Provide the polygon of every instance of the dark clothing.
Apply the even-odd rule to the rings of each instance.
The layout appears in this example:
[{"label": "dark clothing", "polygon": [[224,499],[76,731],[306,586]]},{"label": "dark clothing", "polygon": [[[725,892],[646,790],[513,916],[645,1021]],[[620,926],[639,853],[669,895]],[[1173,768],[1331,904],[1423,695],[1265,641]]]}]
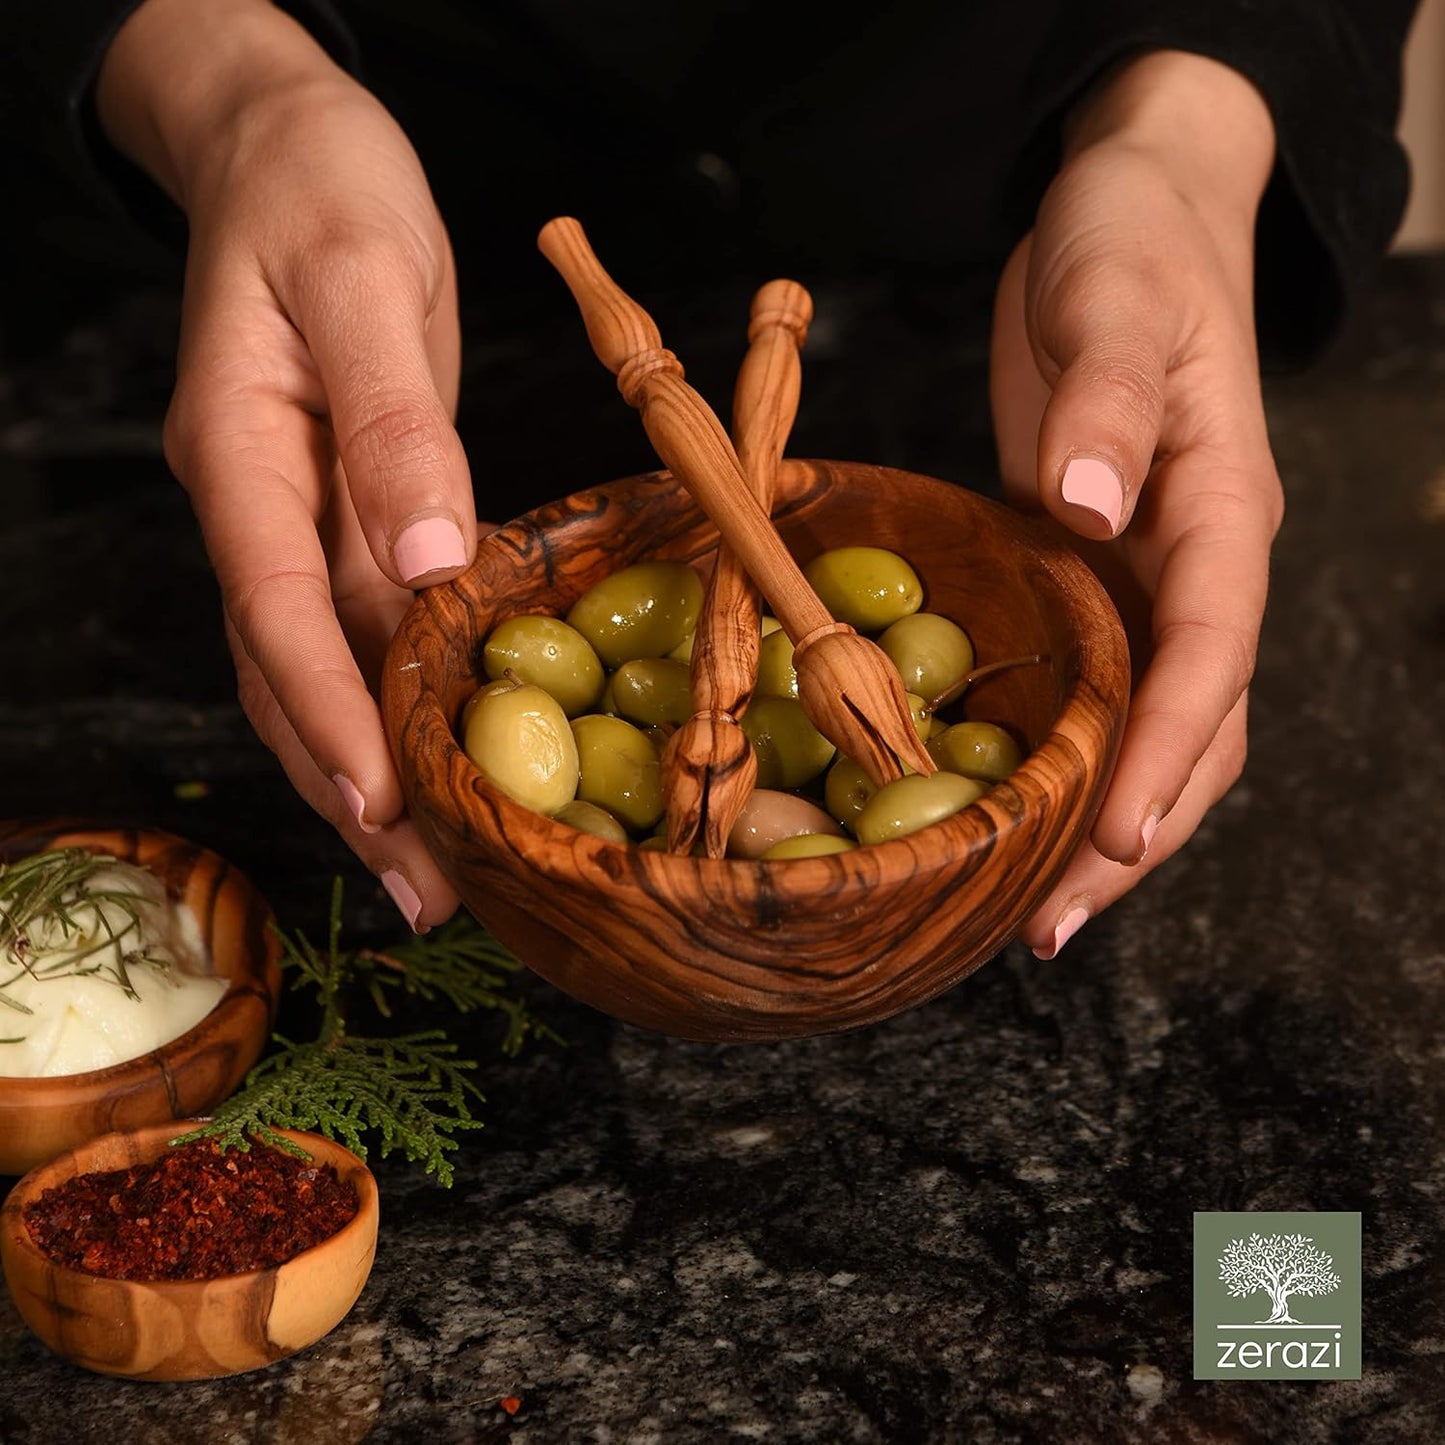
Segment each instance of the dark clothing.
[{"label": "dark clothing", "polygon": [[[1338,325],[1346,295],[1384,250],[1402,212],[1408,173],[1393,133],[1399,97],[1399,59],[1414,0],[1061,0],[981,4],[928,0],[862,7],[821,0],[637,0],[623,8],[550,0],[290,0],[284,5],[391,106],[417,146],[455,240],[465,291],[493,290],[498,305],[539,270],[531,244],[540,221],[563,211],[582,216],[604,256],[626,257],[630,273],[704,285],[723,269],[790,270],[813,283],[832,273],[896,273],[945,283],[968,272],[992,277],[1024,229],[1056,165],[1060,116],[1108,65],[1142,49],[1174,47],[1214,56],[1248,75],[1268,100],[1279,134],[1280,162],[1262,212],[1260,238],[1261,342],[1267,357],[1290,362],[1313,355]],[[15,133],[28,135],[51,176],[46,250],[66,246],[52,219],[116,197],[157,231],[179,226],[162,199],[103,143],[90,113],[89,94],[104,47],[139,0],[9,0],[14,45],[0,60]],[[95,244],[95,227],[71,229]]]}]

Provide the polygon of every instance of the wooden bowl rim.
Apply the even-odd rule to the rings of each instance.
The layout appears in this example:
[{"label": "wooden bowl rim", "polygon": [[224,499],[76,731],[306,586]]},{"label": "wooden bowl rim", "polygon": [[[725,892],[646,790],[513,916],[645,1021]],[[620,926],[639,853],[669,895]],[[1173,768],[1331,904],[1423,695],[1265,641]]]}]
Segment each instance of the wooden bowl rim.
[{"label": "wooden bowl rim", "polygon": [[[9,1248],[84,1288],[125,1288],[161,1292],[181,1302],[191,1293],[214,1291],[216,1287],[244,1287],[269,1274],[280,1274],[365,1235],[375,1236],[380,1226],[379,1189],[368,1164],[347,1147],[316,1133],[286,1129],[273,1131],[306,1149],[318,1163],[331,1164],[356,1193],[359,1207],[353,1218],[330,1236],[280,1264],[242,1272],[195,1279],[123,1279],[79,1270],[53,1259],[33,1241],[23,1217],[23,1207],[45,1191],[82,1174],[99,1171],[86,1159],[118,1139],[132,1139],[139,1154],[136,1164],[156,1159],[170,1140],[201,1126],[208,1120],[201,1118],[156,1124],[96,1137],[32,1169],[13,1186],[0,1208],[0,1218]],[[111,1166],[100,1166],[104,1172],[120,1166]]]},{"label": "wooden bowl rim", "polygon": [[[242,1039],[259,1030],[243,1026],[242,1003],[257,980],[279,965],[282,947],[274,926],[275,916],[267,900],[247,874],[212,849],[165,830],[142,827],[113,827],[86,821],[68,820],[33,823],[0,821],[0,854],[8,853],[5,830],[13,826],[19,834],[29,828],[40,834],[55,831],[44,847],[88,846],[84,839],[123,834],[196,851],[197,856],[219,863],[250,899],[259,904],[265,917],[263,954],[258,958],[247,950],[245,972],[227,979],[227,988],[215,1005],[190,1029],[144,1054],[99,1069],[70,1074],[31,1076],[0,1074],[0,1090],[23,1101],[27,1095],[66,1092],[65,1108],[108,1095],[130,1075],[140,1076],[158,1069],[168,1075],[173,1063],[213,1037]],[[168,897],[175,901],[175,892],[167,887]],[[259,1031],[264,1033],[269,1027],[263,1020]]]},{"label": "wooden bowl rim", "polygon": [[[661,880],[683,868],[706,884],[732,876],[738,867],[785,871],[802,892],[839,871],[878,886],[925,876],[906,837],[825,856],[777,860],[697,857],[603,839],[527,809],[489,782],[464,754],[432,680],[425,677],[404,619],[394,636],[387,664],[388,681],[401,687],[386,715],[399,711],[416,730],[418,746],[438,745],[444,777],[465,763],[506,826],[494,830],[483,807],[452,787],[426,796],[426,805],[451,829],[487,839],[504,830],[512,852],[543,878],[575,877],[578,863],[605,870],[605,859],[617,849],[631,849],[629,866]],[[1083,712],[1086,691],[1102,695],[1099,681],[1122,659],[1122,676],[1128,677],[1128,647],[1112,600],[1083,558],[1047,533],[1036,521],[972,490],[933,477],[869,463],[787,458],[783,469],[821,466],[832,471],[862,468],[884,477],[939,488],[1001,518],[1063,599],[1075,641],[1076,671],[1048,733],[1012,774],[970,805],[926,830],[952,843],[935,853],[933,871],[950,870],[980,848],[995,846],[1022,824],[1021,808],[1004,806],[1006,797],[1022,803],[1015,780],[1043,791],[1042,773],[1061,774],[1077,782],[1112,765],[1112,758],[1090,758],[1071,741],[1070,726]],[[476,559],[464,573],[439,588],[461,587],[480,565],[484,551],[516,544],[517,539],[546,529],[538,519],[594,496],[671,482],[670,473],[657,469],[586,488],[518,517],[480,540]],[[1064,574],[1093,600],[1087,609],[1075,605],[1059,574]],[[408,619],[428,607],[426,591],[414,600]]]}]

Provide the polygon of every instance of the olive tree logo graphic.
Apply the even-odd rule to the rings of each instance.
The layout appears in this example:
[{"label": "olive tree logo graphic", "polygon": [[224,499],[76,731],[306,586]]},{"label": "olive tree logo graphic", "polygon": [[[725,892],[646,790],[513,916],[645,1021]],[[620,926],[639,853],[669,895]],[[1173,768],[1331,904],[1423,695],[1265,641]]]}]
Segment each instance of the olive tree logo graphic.
[{"label": "olive tree logo graphic", "polygon": [[1313,1239],[1301,1233],[1261,1235],[1253,1232],[1247,1239],[1233,1238],[1219,1257],[1220,1275],[1230,1297],[1245,1298],[1263,1290],[1269,1297],[1272,1313],[1261,1324],[1298,1323],[1288,1310],[1291,1296],[1316,1297],[1334,1292],[1342,1282],[1334,1270],[1332,1257],[1314,1245]]}]

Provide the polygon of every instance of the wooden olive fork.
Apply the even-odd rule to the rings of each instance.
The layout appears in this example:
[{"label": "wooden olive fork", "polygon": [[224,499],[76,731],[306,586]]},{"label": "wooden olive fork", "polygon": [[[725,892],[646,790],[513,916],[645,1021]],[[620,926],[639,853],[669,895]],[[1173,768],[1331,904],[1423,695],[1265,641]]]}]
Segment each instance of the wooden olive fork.
[{"label": "wooden olive fork", "polygon": [[878,787],[903,775],[905,768],[930,776],[937,768],[917,735],[898,671],[880,648],[828,614],[750,489],[726,431],[703,399],[684,381],[682,363],[665,348],[652,317],[616,285],[592,251],[579,222],[569,216],[550,220],[539,233],[538,247],[559,272],[578,303],[595,354],[615,374],[624,399],[640,411],[646,432],[662,461],[702,507],[760,589],[793,644],[800,703],[812,724],[841,751],[855,760]]},{"label": "wooden olive fork", "polygon": [[[756,754],[739,721],[753,694],[758,661],[760,614],[759,593],[731,548],[722,542],[696,627],[691,662],[692,714],[672,736],[663,755],[668,844],[672,853],[691,854],[700,836],[707,857],[725,857],[729,834],[757,781]],[[777,279],[762,286],[752,300],[747,348],[734,393],[733,436],[740,467],[763,511],[770,511],[777,471],[797,409],[801,386],[800,353],[814,312],[811,297],[799,283]]]}]

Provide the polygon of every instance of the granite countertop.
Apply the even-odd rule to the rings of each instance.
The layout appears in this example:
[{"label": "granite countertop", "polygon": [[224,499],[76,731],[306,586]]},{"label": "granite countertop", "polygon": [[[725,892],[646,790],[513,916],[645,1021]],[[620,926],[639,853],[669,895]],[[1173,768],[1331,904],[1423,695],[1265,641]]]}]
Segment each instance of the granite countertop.
[{"label": "granite countertop", "polygon": [[[492,1020],[466,1025],[460,1040],[482,1059],[486,1129],[465,1139],[450,1192],[394,1160],[378,1165],[384,1214],[376,1268],[358,1304],[331,1336],[299,1356],[244,1378],[187,1386],[129,1384],[79,1372],[46,1353],[0,1299],[0,1438],[15,1445],[88,1440],[245,1442],[458,1441],[1425,1441],[1445,1430],[1445,1132],[1445,827],[1445,258],[1393,261],[1341,348],[1315,373],[1267,387],[1272,434],[1289,501],[1253,698],[1248,772],[1186,850],[1044,964],[1016,945],[934,1004],[861,1032],[771,1046],[686,1044],[616,1024],[527,979],[525,995],[568,1040],[503,1061]],[[0,390],[0,814],[100,816],[166,826],[218,848],[254,876],[289,924],[319,931],[331,874],[348,878],[348,921],[359,937],[396,934],[386,898],[291,792],[236,708],[212,581],[181,491],[167,480],[157,445],[175,318],[169,291],[120,294],[53,342],[10,360]],[[1282,1208],[1362,1214],[1364,1377],[1357,1382],[1194,1382],[1191,1365],[1191,1213]],[[866,287],[822,292],[796,451],[909,465],[977,484],[988,479],[978,348],[949,341],[948,298],[902,301]],[[576,424],[551,428],[534,379],[553,352],[546,326],[531,341],[473,346],[463,424],[488,508],[523,476],[541,496],[649,465],[632,417],[585,361],[566,400]],[[737,354],[743,296],[728,297],[727,345],[695,342],[693,375],[716,386]],[[849,340],[885,316],[892,328],[860,354]]]}]

